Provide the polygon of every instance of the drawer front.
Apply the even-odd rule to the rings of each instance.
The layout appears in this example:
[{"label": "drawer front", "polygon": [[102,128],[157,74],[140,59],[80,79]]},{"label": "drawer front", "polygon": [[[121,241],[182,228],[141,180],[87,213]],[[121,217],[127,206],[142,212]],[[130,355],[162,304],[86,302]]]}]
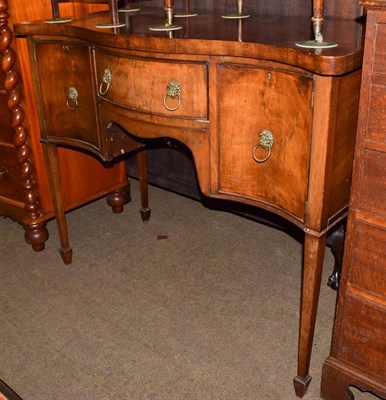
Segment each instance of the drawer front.
[{"label": "drawer front", "polygon": [[8,96],[5,92],[0,90],[0,142],[5,142],[11,144],[14,142],[14,138],[15,134],[11,127],[12,115],[7,106]]},{"label": "drawer front", "polygon": [[[207,65],[203,63],[194,63],[174,61],[162,61],[145,59],[108,54],[96,50],[95,57],[99,95],[105,99],[115,104],[140,111],[170,116],[198,119],[208,119]],[[106,70],[110,71],[111,83],[109,87],[102,81]],[[179,85],[179,90],[172,91],[174,81]]]},{"label": "drawer front", "polygon": [[78,44],[41,42],[35,44],[35,53],[37,61],[41,93],[44,106],[45,134],[56,139],[67,138],[81,142],[88,143],[99,148],[99,141],[96,128],[94,88],[92,77],[89,47]]},{"label": "drawer front", "polygon": [[343,320],[341,342],[340,342],[338,358],[351,364],[357,369],[359,368],[384,380],[386,379],[385,357],[386,351],[386,342],[385,338],[386,326],[386,302],[379,303],[358,295],[349,292],[346,300]]},{"label": "drawer front", "polygon": [[[220,118],[219,122],[220,170],[220,191],[224,193],[232,193],[261,201],[284,210],[303,221],[305,217],[305,204],[307,193],[311,116],[311,102],[313,83],[311,78],[290,72],[261,68],[225,64],[219,67],[219,100]],[[264,131],[268,131],[272,134],[273,142],[271,149],[265,148],[260,135]]]},{"label": "drawer front", "polygon": [[1,196],[17,201],[23,202],[23,198],[24,194],[22,190],[20,178],[20,166],[17,165],[17,153],[16,149],[12,148],[0,147],[0,196]]},{"label": "drawer front", "polygon": [[376,226],[369,225],[358,220],[355,225],[353,242],[351,246],[351,258],[349,262],[351,266],[350,283],[370,292],[374,292],[378,295],[386,297],[386,274],[385,270],[386,250],[386,230]]},{"label": "drawer front", "polygon": [[386,145],[386,134],[385,136],[386,128],[386,72],[381,75],[372,75],[371,79],[369,101],[368,115],[372,116],[367,119],[368,123],[366,131],[366,139]]},{"label": "drawer front", "polygon": [[384,19],[382,24],[380,20],[378,24],[377,23],[377,28],[375,34],[374,57],[373,56],[374,63],[372,73],[381,73],[386,74],[386,44],[385,46],[386,40],[386,24]]},{"label": "drawer front", "polygon": [[364,150],[363,157],[363,162],[361,174],[361,185],[358,206],[359,210],[372,215],[376,217],[384,219],[386,214],[386,154],[376,151],[368,150]]}]

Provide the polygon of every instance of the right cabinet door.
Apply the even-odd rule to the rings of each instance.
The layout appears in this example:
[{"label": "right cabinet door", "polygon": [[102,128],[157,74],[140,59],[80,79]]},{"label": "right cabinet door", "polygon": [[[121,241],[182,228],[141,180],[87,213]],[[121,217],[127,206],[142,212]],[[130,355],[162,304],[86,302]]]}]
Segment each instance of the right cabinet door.
[{"label": "right cabinet door", "polygon": [[219,89],[218,93],[219,125],[219,192],[258,202],[291,215],[302,222],[305,218],[305,204],[307,196],[309,157],[312,111],[313,75],[272,66],[254,66],[226,63],[218,65],[218,77]]}]

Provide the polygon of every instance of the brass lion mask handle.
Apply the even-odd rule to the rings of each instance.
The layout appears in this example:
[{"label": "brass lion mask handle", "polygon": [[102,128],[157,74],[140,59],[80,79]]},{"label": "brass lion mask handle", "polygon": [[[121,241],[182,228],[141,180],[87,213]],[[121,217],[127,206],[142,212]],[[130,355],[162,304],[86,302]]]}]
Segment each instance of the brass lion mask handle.
[{"label": "brass lion mask handle", "polygon": [[110,87],[112,80],[112,74],[110,70],[109,69],[105,69],[103,75],[102,81],[99,87],[99,94],[102,96],[106,95]]},{"label": "brass lion mask handle", "polygon": [[[263,162],[267,161],[271,154],[271,149],[273,145],[274,141],[274,137],[272,133],[268,130],[264,130],[260,132],[259,136],[259,140],[258,144],[254,147],[252,154],[254,160],[259,163],[263,163]],[[266,157],[262,158],[258,158],[256,154],[257,151],[259,147],[261,147],[266,150],[267,150],[267,154]]]},{"label": "brass lion mask handle", "polygon": [[78,92],[76,88],[74,87],[69,87],[68,92],[66,105],[68,109],[68,110],[73,111],[77,109],[78,105]]},{"label": "brass lion mask handle", "polygon": [[[166,90],[166,94],[164,98],[164,106],[167,110],[171,111],[175,111],[176,110],[180,107],[181,103],[181,85],[176,81],[170,81],[167,85]],[[174,107],[172,107],[168,106],[167,102],[168,98],[174,99],[178,99],[178,104]]]}]

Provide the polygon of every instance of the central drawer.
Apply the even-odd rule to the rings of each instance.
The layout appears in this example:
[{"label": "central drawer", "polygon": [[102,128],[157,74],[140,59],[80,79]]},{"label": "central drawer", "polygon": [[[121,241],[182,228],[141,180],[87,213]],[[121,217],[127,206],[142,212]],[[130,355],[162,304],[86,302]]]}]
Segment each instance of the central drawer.
[{"label": "central drawer", "polygon": [[98,49],[94,51],[99,98],[103,98],[117,105],[144,112],[182,118],[199,119],[208,119],[208,96],[207,83],[208,79],[207,64],[203,62],[191,62],[171,60],[161,60],[119,55],[104,52]]}]

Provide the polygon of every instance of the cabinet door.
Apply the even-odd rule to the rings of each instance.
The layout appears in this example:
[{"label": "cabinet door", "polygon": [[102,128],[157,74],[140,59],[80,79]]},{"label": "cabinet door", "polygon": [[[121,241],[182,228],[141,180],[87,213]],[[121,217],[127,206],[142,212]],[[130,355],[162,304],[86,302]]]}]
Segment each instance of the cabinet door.
[{"label": "cabinet door", "polygon": [[[239,196],[282,211],[304,222],[307,191],[311,122],[311,107],[313,84],[312,76],[279,69],[230,64],[221,64],[219,68],[219,139],[220,166],[219,171],[219,192]],[[272,147],[260,145],[260,134],[264,131],[273,141]]]},{"label": "cabinet door", "polygon": [[37,61],[39,79],[45,124],[43,134],[55,141],[70,144],[75,141],[81,146],[100,149],[96,122],[95,97],[93,86],[90,52],[88,47],[81,44],[50,42],[36,42],[35,47],[35,57]]}]

